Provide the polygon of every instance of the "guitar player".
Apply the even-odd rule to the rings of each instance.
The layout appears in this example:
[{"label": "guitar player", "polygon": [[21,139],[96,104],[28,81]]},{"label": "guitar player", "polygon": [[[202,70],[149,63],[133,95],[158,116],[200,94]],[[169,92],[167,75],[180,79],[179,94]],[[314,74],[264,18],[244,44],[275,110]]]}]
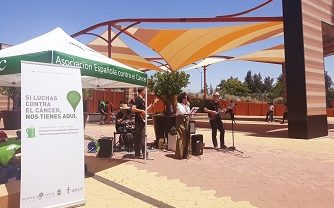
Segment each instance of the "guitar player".
[{"label": "guitar player", "polygon": [[221,118],[221,113],[225,113],[226,109],[222,110],[219,108],[219,104],[220,96],[218,92],[215,92],[213,95],[213,100],[210,101],[204,109],[205,112],[208,113],[208,116],[210,120],[210,123],[212,131],[212,140],[214,148],[214,149],[218,150],[217,137],[217,130],[221,131],[220,132],[220,149],[226,149],[225,143],[224,142],[224,138],[225,132],[223,124]]},{"label": "guitar player", "polygon": [[[138,95],[135,99],[135,103],[132,107],[132,112],[136,113],[135,114],[135,135],[134,142],[135,156],[140,158],[141,159],[145,158],[144,157],[145,149],[145,121],[146,117],[145,112],[145,101],[144,99],[146,91],[142,88],[138,88]],[[148,111],[153,105],[154,104],[150,104],[147,109]],[[150,158],[147,153],[147,156],[146,154],[148,160],[152,160],[154,158]],[[155,100],[154,103],[156,102]]]}]

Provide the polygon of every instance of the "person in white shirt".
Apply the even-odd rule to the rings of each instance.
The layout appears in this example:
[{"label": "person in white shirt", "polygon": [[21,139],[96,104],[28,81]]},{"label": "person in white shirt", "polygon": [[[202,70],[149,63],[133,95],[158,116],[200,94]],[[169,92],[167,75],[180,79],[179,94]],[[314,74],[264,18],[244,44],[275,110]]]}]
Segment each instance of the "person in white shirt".
[{"label": "person in white shirt", "polygon": [[[274,112],[275,108],[274,103],[270,102],[272,103],[269,103],[269,109],[268,107],[267,117],[266,119],[268,122],[274,122]],[[268,120],[269,118],[269,121]]]},{"label": "person in white shirt", "polygon": [[177,159],[186,159],[190,157],[191,153],[190,139],[189,122],[189,116],[184,115],[190,113],[190,103],[189,105],[187,94],[184,92],[178,96],[177,110],[176,114],[177,114],[176,120],[177,140],[175,155],[176,160]]}]

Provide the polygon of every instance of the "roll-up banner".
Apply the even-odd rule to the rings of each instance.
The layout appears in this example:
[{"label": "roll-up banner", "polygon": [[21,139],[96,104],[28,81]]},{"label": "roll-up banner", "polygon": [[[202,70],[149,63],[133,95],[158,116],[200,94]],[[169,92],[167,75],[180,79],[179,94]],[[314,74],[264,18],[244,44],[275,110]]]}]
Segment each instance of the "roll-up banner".
[{"label": "roll-up banner", "polygon": [[76,68],[50,64],[21,61],[21,130],[22,138],[21,181],[20,208],[53,207],[67,207],[85,203],[84,170],[84,143],[82,89],[80,69]]}]

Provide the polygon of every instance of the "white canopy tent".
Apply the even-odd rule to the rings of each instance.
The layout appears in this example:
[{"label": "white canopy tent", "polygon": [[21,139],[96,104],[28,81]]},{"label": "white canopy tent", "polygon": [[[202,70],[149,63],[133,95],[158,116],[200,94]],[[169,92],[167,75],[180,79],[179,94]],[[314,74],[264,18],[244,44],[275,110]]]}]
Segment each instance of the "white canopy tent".
[{"label": "white canopy tent", "polygon": [[[21,60],[49,63],[77,67],[81,69],[82,81],[83,88],[118,88],[141,87],[147,87],[147,74],[132,68],[109,58],[90,48],[69,36],[61,28],[57,28],[45,34],[15,46],[1,50],[0,51],[0,86],[19,87],[21,86],[21,79],[20,75],[21,71]],[[147,122],[146,120],[145,131],[146,131]],[[145,138],[145,148],[147,144]]]},{"label": "white canopy tent", "polygon": [[146,86],[146,74],[109,58],[90,48],[69,36],[61,28],[57,28],[45,34],[23,43],[0,51],[0,86],[20,86],[20,60],[42,62],[81,67],[82,76],[83,88],[114,88],[135,87]]}]

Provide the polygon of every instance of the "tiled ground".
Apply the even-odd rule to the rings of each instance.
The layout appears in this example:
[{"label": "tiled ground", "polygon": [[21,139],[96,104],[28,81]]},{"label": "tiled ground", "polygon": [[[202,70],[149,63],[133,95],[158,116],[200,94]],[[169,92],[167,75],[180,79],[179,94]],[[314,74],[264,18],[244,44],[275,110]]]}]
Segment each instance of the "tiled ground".
[{"label": "tiled ground", "polygon": [[[210,129],[198,129],[198,133],[204,134],[206,146],[204,153],[200,158],[194,156],[188,160],[176,160],[172,158],[173,153],[158,150],[150,153],[155,159],[144,164],[143,160],[135,159],[123,152],[117,153],[110,159],[100,159],[91,154],[87,154],[86,158],[90,171],[97,172],[94,177],[86,179],[87,193],[87,203],[85,207],[211,207],[257,207],[266,208],[299,207],[313,207],[330,208],[334,207],[334,143],[333,130],[330,125],[330,135],[320,139],[306,140],[285,139],[287,126],[276,123],[269,125],[263,122],[238,121],[237,126],[252,126],[244,132],[235,132],[236,147],[245,153],[244,154],[219,152],[212,149]],[[111,136],[114,130],[114,125],[102,125],[89,124],[86,128],[86,134],[97,138],[101,135]],[[226,144],[231,146],[231,130],[226,130]],[[149,142],[153,140],[154,136],[153,127],[149,126],[148,131]],[[334,123],[330,118],[329,123]]]}]

